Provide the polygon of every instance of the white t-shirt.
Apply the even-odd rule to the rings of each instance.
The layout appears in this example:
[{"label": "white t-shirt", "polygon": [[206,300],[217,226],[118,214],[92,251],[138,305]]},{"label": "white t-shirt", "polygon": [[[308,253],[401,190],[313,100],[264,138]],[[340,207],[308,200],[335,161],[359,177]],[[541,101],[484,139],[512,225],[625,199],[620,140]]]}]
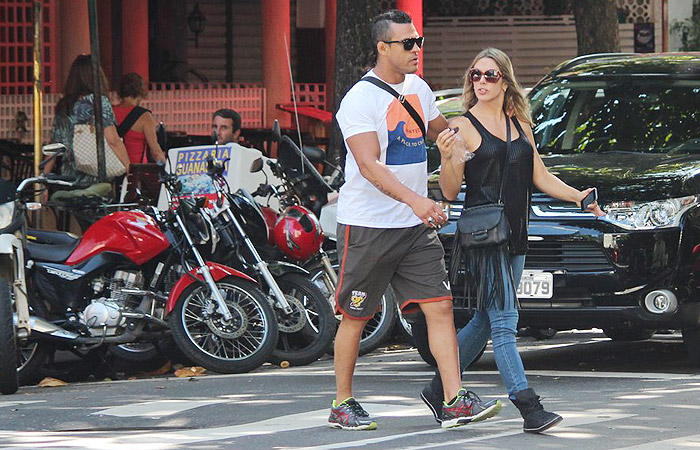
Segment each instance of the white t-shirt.
[{"label": "white t-shirt", "polygon": [[[396,97],[367,81],[358,81],[343,98],[336,117],[345,140],[360,133],[377,132],[381,152],[378,159],[389,168],[402,184],[422,196],[427,196],[427,154],[424,140],[417,124]],[[352,152],[348,150],[345,168],[345,182],[340,191],[337,217],[338,223],[374,228],[402,228],[414,226],[422,223],[409,206],[390,197],[379,190],[362,175]],[[425,126],[439,115],[434,94],[423,79],[413,74],[405,75],[404,83],[389,85],[397,92],[404,95],[424,121]],[[372,70],[365,75],[378,78]]]}]

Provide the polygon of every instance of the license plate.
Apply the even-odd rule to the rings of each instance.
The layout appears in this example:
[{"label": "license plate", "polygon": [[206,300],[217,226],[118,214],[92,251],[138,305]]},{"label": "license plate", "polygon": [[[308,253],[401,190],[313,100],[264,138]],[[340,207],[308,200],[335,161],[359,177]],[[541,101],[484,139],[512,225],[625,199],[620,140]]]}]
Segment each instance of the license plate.
[{"label": "license plate", "polygon": [[524,270],[522,276],[520,283],[517,290],[517,298],[543,298],[548,299],[553,297],[553,277],[552,273],[540,271]]}]

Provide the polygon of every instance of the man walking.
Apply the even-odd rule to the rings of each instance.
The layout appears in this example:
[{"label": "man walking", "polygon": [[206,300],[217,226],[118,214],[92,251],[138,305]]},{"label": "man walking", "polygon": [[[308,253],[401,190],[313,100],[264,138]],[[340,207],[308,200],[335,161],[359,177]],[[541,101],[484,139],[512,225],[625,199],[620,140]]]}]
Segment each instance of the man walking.
[{"label": "man walking", "polygon": [[[365,75],[375,81],[359,81],[344,97],[337,116],[348,150],[346,165],[346,181],[340,192],[338,207],[338,248],[341,264],[337,297],[337,311],[344,315],[336,335],[334,353],[336,384],[336,397],[332,404],[329,425],[336,428],[357,430],[377,428],[377,423],[352,396],[352,382],[361,333],[366,323],[376,312],[383,292],[391,282],[402,312],[407,313],[422,310],[426,317],[430,347],[438,366],[445,389],[441,420],[443,429],[493,417],[501,408],[500,402],[482,404],[475,395],[462,389],[452,308],[452,299],[444,263],[444,253],[435,229],[445,223],[447,218],[440,206],[427,197],[427,160],[424,133],[433,139],[447,127],[447,122],[437,109],[434,95],[426,83],[416,75],[423,38],[419,36],[409,15],[402,11],[391,10],[376,17],[372,27],[372,38],[377,54],[376,66]],[[393,88],[398,98],[385,88]],[[410,113],[405,103],[415,110]]]}]

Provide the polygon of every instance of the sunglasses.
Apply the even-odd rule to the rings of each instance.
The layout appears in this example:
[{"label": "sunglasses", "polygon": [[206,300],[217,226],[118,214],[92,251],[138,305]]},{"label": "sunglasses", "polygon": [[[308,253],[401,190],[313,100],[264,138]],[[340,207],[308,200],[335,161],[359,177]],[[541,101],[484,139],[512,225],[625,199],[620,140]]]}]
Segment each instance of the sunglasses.
[{"label": "sunglasses", "polygon": [[489,83],[496,83],[502,78],[502,74],[500,71],[493,69],[489,69],[482,73],[479,69],[471,69],[469,72],[469,77],[473,84],[474,83],[479,82],[483,76],[485,81]]},{"label": "sunglasses", "polygon": [[422,48],[424,41],[424,37],[420,37],[412,38],[408,38],[403,40],[381,41],[387,44],[398,43],[403,44],[403,48],[407,51],[411,51],[416,44],[420,50]]}]

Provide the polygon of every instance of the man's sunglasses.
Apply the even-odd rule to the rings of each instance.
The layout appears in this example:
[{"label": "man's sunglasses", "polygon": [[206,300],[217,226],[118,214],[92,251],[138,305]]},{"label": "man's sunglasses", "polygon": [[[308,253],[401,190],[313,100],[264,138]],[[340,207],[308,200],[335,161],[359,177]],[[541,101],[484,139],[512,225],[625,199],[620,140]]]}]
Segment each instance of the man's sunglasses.
[{"label": "man's sunglasses", "polygon": [[502,74],[500,71],[493,69],[489,69],[482,73],[479,69],[471,69],[469,72],[469,77],[473,84],[474,83],[479,82],[483,76],[485,81],[489,83],[496,83],[502,78]]},{"label": "man's sunglasses", "polygon": [[404,50],[409,51],[413,49],[414,45],[419,46],[417,47],[421,49],[424,41],[424,37],[420,37],[412,38],[408,38],[403,40],[381,41],[387,44],[398,43],[403,44]]}]

